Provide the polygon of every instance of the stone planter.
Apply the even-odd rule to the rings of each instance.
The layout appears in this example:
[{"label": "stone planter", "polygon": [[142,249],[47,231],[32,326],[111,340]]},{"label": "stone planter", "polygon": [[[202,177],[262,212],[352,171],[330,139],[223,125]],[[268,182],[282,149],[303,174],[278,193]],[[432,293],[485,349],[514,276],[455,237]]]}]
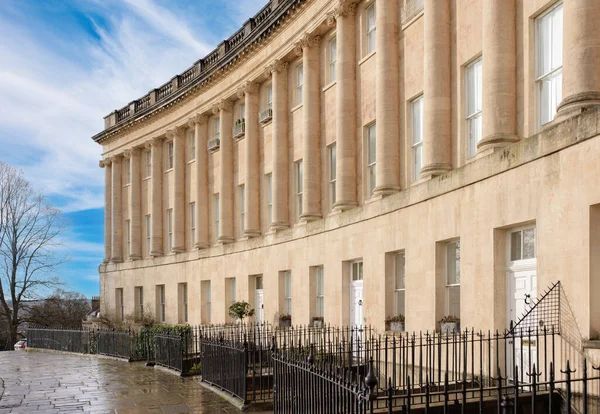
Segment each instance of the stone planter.
[{"label": "stone planter", "polygon": [[279,326],[282,327],[291,327],[291,319],[280,319],[279,322]]},{"label": "stone planter", "polygon": [[452,322],[443,322],[445,323],[441,323],[441,332],[444,334],[451,334],[455,332],[460,334],[460,323]]},{"label": "stone planter", "polygon": [[405,322],[390,322],[389,325],[389,330],[395,332],[404,332],[405,330]]}]

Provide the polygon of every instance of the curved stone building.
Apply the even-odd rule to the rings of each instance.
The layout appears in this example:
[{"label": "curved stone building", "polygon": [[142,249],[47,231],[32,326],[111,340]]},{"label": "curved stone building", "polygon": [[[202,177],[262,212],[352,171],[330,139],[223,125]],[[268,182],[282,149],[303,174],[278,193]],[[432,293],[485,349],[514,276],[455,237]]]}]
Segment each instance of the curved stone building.
[{"label": "curved stone building", "polygon": [[463,328],[503,329],[545,288],[560,279],[583,337],[596,338],[600,332],[600,301],[592,299],[600,290],[600,42],[600,3],[596,0],[272,0],[232,36],[181,74],[105,118],[105,129],[92,138],[104,149],[101,163],[106,179],[105,260],[100,266],[103,311],[121,318],[150,311],[162,323],[226,323],[229,303],[246,299],[257,309],[256,321],[277,322],[281,315],[291,315],[293,324],[309,324],[316,316],[331,324],[370,324],[383,330],[385,318],[405,314],[407,330],[433,329],[444,315],[460,317]]}]

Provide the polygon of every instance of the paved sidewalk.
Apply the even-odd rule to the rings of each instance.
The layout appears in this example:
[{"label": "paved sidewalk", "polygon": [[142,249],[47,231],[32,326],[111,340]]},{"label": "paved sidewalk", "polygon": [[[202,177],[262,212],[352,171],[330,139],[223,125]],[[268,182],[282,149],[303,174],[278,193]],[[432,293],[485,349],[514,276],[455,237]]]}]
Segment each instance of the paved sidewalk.
[{"label": "paved sidewalk", "polygon": [[78,412],[113,413],[239,413],[239,410],[220,397],[200,386],[198,377],[182,378],[160,369],[145,367],[143,363],[129,363],[122,361],[85,356],[32,352],[0,352],[0,414],[9,413],[65,413]]}]

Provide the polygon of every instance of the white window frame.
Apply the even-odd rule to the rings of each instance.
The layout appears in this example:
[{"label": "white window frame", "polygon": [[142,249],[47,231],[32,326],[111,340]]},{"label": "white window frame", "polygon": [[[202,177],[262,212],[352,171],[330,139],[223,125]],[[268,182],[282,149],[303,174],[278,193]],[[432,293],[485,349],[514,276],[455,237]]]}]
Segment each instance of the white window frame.
[{"label": "white window frame", "polygon": [[[405,280],[406,276],[405,267],[405,252],[399,252],[394,255],[394,312],[395,312],[394,316],[405,315],[405,303],[406,298],[405,294],[406,284]],[[402,306],[400,306],[400,302],[402,302]]]},{"label": "white window frame", "polygon": [[482,72],[483,66],[482,61],[482,57],[479,57],[465,67],[465,109],[466,123],[467,145],[468,157],[472,157],[476,155],[477,151],[477,144],[482,138],[482,89],[483,85],[482,76]]},{"label": "white window frame", "polygon": [[[458,288],[459,292],[459,304],[460,302],[460,240],[456,239],[448,242],[445,245],[445,286],[446,284],[445,293],[445,316],[457,316],[460,320],[460,308],[457,314],[450,314],[450,298],[452,289]],[[449,280],[452,265],[454,268],[454,282]],[[454,255],[450,254],[451,249],[454,250]],[[458,251],[458,258],[456,258],[456,251]],[[453,263],[451,263],[451,258],[454,258]]]},{"label": "white window frame", "polygon": [[239,119],[245,121],[245,101],[241,101],[239,107]]},{"label": "white window frame", "polygon": [[206,298],[206,308],[205,306],[206,312],[205,323],[210,324],[211,322],[212,314],[212,294],[211,289],[212,291],[211,281],[207,281],[205,285],[206,286],[206,290],[205,294]]},{"label": "white window frame", "polygon": [[182,283],[182,297],[183,323],[187,323],[188,321],[188,287],[187,283]]},{"label": "white window frame", "polygon": [[284,271],[284,314],[292,315],[292,293],[291,274],[291,270]]},{"label": "white window frame", "polygon": [[174,144],[172,140],[167,143],[167,150],[168,158],[167,162],[168,170],[172,169],[174,166]]},{"label": "white window frame", "polygon": [[236,302],[237,300],[236,282],[236,278],[230,278],[229,289],[230,287],[230,305]]},{"label": "white window frame", "polygon": [[166,313],[165,292],[165,286],[164,284],[162,285],[158,285],[159,293],[159,314],[160,322],[163,323],[166,321]]},{"label": "white window frame", "polygon": [[124,166],[125,170],[125,181],[124,185],[127,185],[131,183],[131,159],[129,158],[125,158]]},{"label": "white window frame", "polygon": [[303,81],[304,83],[303,65],[301,62],[300,64],[296,66],[296,104],[299,105],[303,103]]},{"label": "white window frame", "polygon": [[213,120],[213,125],[214,137],[212,138],[220,138],[220,117],[215,117]]},{"label": "white window frame", "polygon": [[337,37],[333,36],[329,41],[328,45],[329,65],[329,82],[336,82],[336,75],[337,53]]},{"label": "white window frame", "polygon": [[127,257],[131,256],[131,220],[127,219],[125,223],[126,236],[127,250]]},{"label": "white window frame", "polygon": [[[563,3],[559,2],[548,10],[535,19],[535,79],[537,94],[537,118],[538,128],[553,120],[556,113],[556,109],[562,98],[562,76],[563,54],[563,30],[564,26],[563,17]],[[550,23],[549,33],[550,39],[544,39],[542,24],[548,22]],[[551,95],[547,106],[543,104],[544,91],[548,91]],[[541,63],[547,55],[549,55],[549,67],[544,70]],[[548,44],[548,48],[543,47]]]},{"label": "white window frame", "polygon": [[168,251],[171,251],[173,247],[173,209],[168,209],[167,212],[167,216],[168,242]]},{"label": "white window frame", "polygon": [[377,184],[376,181],[376,147],[377,143],[376,138],[376,124],[372,123],[366,127],[366,147],[367,181],[368,197],[372,196]]},{"label": "white window frame", "polygon": [[267,215],[267,223],[269,227],[272,223],[272,211],[273,207],[272,200],[272,173],[270,173],[265,175],[266,183],[266,193]]},{"label": "white window frame", "polygon": [[150,255],[151,251],[151,216],[152,215],[148,214],[144,217],[146,217],[146,238],[147,250],[147,254]]},{"label": "white window frame", "polygon": [[351,281],[359,281],[364,280],[364,264],[362,259],[358,260],[356,260],[352,262],[351,263]]},{"label": "white window frame", "polygon": [[336,192],[337,170],[336,172],[337,164],[337,146],[335,142],[328,147],[329,173],[329,190],[330,204],[332,208],[335,203],[337,195]]},{"label": "white window frame", "polygon": [[325,297],[324,288],[324,266],[319,266],[315,268],[315,317],[324,317],[324,295]]},{"label": "white window frame", "polygon": [[415,181],[419,179],[423,163],[423,95],[421,95],[411,101],[411,142],[412,164],[412,172],[413,180]]},{"label": "white window frame", "polygon": [[366,8],[365,13],[366,52],[366,54],[369,54],[376,50],[376,4],[374,1],[370,6]]},{"label": "white window frame", "polygon": [[122,322],[124,319],[124,299],[123,288],[117,288],[116,291],[116,297],[118,308],[118,312],[119,312],[117,320]]},{"label": "white window frame", "polygon": [[214,197],[214,202],[215,222],[215,238],[217,241],[220,236],[219,231],[220,214],[219,207],[219,194],[215,194]]},{"label": "white window frame", "polygon": [[269,83],[266,87],[266,101],[267,109],[271,109],[272,107],[273,90],[273,86],[272,83]]},{"label": "white window frame", "polygon": [[149,178],[151,177],[152,169],[152,155],[151,150],[147,150],[149,151],[145,151],[146,163],[146,177],[144,178]]},{"label": "white window frame", "polygon": [[239,192],[240,224],[240,235],[243,235],[245,230],[245,185],[243,184],[239,186]]},{"label": "white window frame", "polygon": [[[507,252],[509,267],[517,265],[522,265],[535,264],[537,259],[537,230],[535,224],[513,228],[507,231],[507,236],[508,252]],[[524,258],[524,251],[525,247],[524,238],[524,231],[533,230],[534,244],[533,249],[533,257]],[[514,258],[512,250],[513,248],[513,234],[519,233],[519,258]]]},{"label": "white window frame", "polygon": [[137,317],[142,320],[144,313],[144,307],[143,300],[144,302],[143,291],[143,287],[141,286],[135,286],[135,291],[137,299],[136,308],[137,306]]},{"label": "white window frame", "polygon": [[189,161],[191,161],[195,160],[195,154],[196,144],[195,131],[191,130],[189,134],[188,143],[189,141],[189,149],[190,153],[189,154]]},{"label": "white window frame", "polygon": [[193,245],[195,244],[195,240],[196,218],[196,203],[191,201],[190,206],[190,218],[191,238],[191,244]]},{"label": "white window frame", "polygon": [[302,207],[303,201],[303,160],[300,160],[295,163],[296,181],[296,197],[297,203],[296,202],[297,215],[298,220],[303,212],[303,205]]}]

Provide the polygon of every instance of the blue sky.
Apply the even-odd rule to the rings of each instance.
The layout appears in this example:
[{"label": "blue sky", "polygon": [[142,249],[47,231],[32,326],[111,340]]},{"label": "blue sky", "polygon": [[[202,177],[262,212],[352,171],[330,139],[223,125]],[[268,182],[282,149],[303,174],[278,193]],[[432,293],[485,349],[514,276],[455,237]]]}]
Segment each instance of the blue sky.
[{"label": "blue sky", "polygon": [[61,208],[69,228],[63,236],[66,253],[71,259],[58,274],[70,289],[92,296],[99,292],[97,267],[103,257],[103,171],[98,166],[102,148],[90,139],[103,128],[103,116],[159,86],[209,52],[263,6],[267,0],[1,0],[0,8],[0,160],[21,168],[31,183],[48,196],[55,206]]}]

